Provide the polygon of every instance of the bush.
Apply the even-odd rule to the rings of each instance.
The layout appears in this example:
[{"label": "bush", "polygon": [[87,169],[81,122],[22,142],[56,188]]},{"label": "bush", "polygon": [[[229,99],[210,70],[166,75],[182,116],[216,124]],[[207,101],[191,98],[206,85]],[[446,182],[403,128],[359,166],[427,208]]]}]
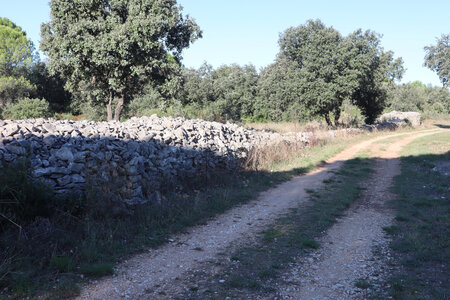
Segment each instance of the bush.
[{"label": "bush", "polygon": [[394,110],[401,111],[414,111],[422,113],[424,118],[439,118],[447,116],[450,114],[450,92],[448,89],[434,86],[427,86],[419,82],[413,82],[406,84],[398,85],[394,86],[389,92],[389,104],[388,111]]},{"label": "bush", "polygon": [[[28,159],[20,159],[14,163],[2,166],[0,173],[0,198],[2,201],[0,204],[0,212],[10,220],[17,224],[27,221],[33,221],[37,216],[44,217],[49,217],[52,211],[52,194],[51,190],[40,183],[35,182],[30,174],[29,163]],[[8,224],[4,218],[3,221]]]},{"label": "bush", "polygon": [[22,119],[37,118],[44,117],[42,118],[50,117],[51,115],[49,104],[45,99],[39,99],[35,98],[33,99],[29,98],[25,98],[17,102],[11,103],[7,105],[3,113],[3,118],[18,119]]},{"label": "bush", "polygon": [[8,76],[0,76],[0,106],[4,106],[21,98],[29,96],[36,91],[36,87],[29,82],[26,78],[22,76],[18,77]]},{"label": "bush", "polygon": [[155,113],[156,110],[164,110],[165,106],[165,101],[161,94],[154,90],[150,90],[134,98],[129,104],[128,109],[129,116],[135,116],[139,117],[144,116],[149,116]]}]

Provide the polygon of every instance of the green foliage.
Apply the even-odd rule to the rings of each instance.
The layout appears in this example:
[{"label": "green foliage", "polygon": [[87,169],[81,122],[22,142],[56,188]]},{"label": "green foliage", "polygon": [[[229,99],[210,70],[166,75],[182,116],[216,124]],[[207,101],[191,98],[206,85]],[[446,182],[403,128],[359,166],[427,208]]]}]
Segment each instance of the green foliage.
[{"label": "green foliage", "polygon": [[26,33],[18,26],[8,19],[4,18],[0,18],[0,109],[3,109],[7,104],[15,101],[20,98],[32,96],[36,89],[35,85],[30,82],[29,77],[30,71],[36,61],[38,61],[38,57],[35,53],[33,43],[27,39]]},{"label": "green foliage", "polygon": [[450,91],[445,88],[426,86],[418,81],[411,83],[393,86],[388,90],[388,110],[407,111],[414,111],[419,112],[427,116],[450,115]]},{"label": "green foliage", "polygon": [[28,97],[36,91],[36,85],[31,84],[29,80],[22,76],[15,77],[13,76],[0,76],[0,108],[4,108],[8,104],[24,97]]},{"label": "green foliage", "polygon": [[181,14],[181,7],[177,5],[175,0],[142,0],[88,1],[78,2],[74,5],[72,1],[64,0],[52,0],[50,4],[51,10],[51,22],[42,25],[41,30],[42,41],[41,48],[50,58],[49,68],[52,74],[58,71],[67,80],[66,86],[72,93],[84,87],[84,93],[89,93],[98,104],[109,105],[108,119],[112,119],[111,104],[113,98],[118,98],[114,118],[118,121],[124,104],[150,80],[155,84],[163,83],[179,65],[172,62],[181,60],[181,52],[192,42],[201,36],[201,31],[193,20]]},{"label": "green foliage", "polygon": [[205,63],[197,69],[189,69],[185,68],[182,73],[183,79],[183,94],[181,100],[183,104],[190,104],[194,103],[198,104],[202,106],[206,106],[209,102],[213,102],[215,99],[215,88],[214,84],[213,75],[214,70],[212,66]]},{"label": "green foliage", "polygon": [[51,117],[51,112],[49,107],[49,103],[44,99],[30,98],[25,98],[17,102],[11,103],[7,105],[3,113],[3,117],[7,117],[10,119],[18,119],[41,118]]},{"label": "green foliage", "polygon": [[258,95],[255,102],[254,115],[254,120],[259,120],[263,119],[267,120],[276,121],[306,120],[311,118],[311,113],[304,102],[300,101],[301,89],[301,76],[296,68],[296,64],[287,59],[279,60],[263,69],[258,82]]},{"label": "green foliage", "polygon": [[359,107],[362,113],[366,118],[366,123],[373,123],[378,115],[382,112],[387,105],[386,101],[387,97],[387,90],[389,86],[393,85],[393,81],[401,78],[404,72],[402,59],[400,58],[394,60],[392,51],[385,52],[380,45],[380,36],[371,31],[362,32],[361,30],[357,30],[348,37],[349,46],[348,54],[352,57],[350,62],[355,71],[356,80],[358,84],[356,89],[354,89],[351,97],[352,103]]},{"label": "green foliage", "polygon": [[254,66],[250,65],[241,67],[241,66],[234,64],[229,66],[222,66],[215,70],[212,75],[214,82],[214,86],[215,98],[212,104],[216,113],[225,119],[239,120],[245,116],[249,116],[253,114],[253,104],[256,94],[256,88],[258,79],[258,75]]},{"label": "green foliage", "polygon": [[50,260],[50,268],[51,268],[57,271],[65,273],[68,272],[72,272],[75,268],[75,264],[72,258],[73,257],[65,256],[53,256]]},{"label": "green foliage", "polygon": [[34,47],[31,41],[28,40],[25,33],[11,21],[5,18],[0,18],[0,76],[10,76],[23,74],[23,70],[30,68],[33,62],[33,55]]},{"label": "green foliage", "polygon": [[163,110],[170,106],[169,102],[166,98],[162,96],[160,92],[150,86],[147,86],[143,93],[135,97],[130,103],[128,107],[128,112],[130,116],[142,116],[146,115],[148,116],[154,113],[155,110]]},{"label": "green foliage", "polygon": [[440,39],[437,39],[437,44],[424,47],[426,53],[424,65],[437,73],[444,87],[449,87],[450,77],[450,33],[448,34],[443,34]]},{"label": "green foliage", "polygon": [[310,110],[313,115],[322,116],[326,119],[328,124],[332,124],[329,118],[330,113],[338,111],[344,99],[349,96],[352,91],[356,86],[357,82],[352,78],[353,72],[349,65],[346,46],[343,38],[338,31],[331,27],[327,27],[319,20],[314,21],[310,20],[306,24],[301,26],[288,28],[281,36],[279,41],[280,47],[280,52],[278,56],[278,60],[286,59],[291,62],[298,73],[299,80],[298,85],[300,94],[298,96],[299,100]]},{"label": "green foliage", "polygon": [[45,63],[36,63],[31,69],[30,80],[32,84],[36,86],[36,91],[32,94],[37,98],[45,99],[49,102],[50,108],[54,111],[62,112],[63,111],[70,111],[70,104],[72,99],[72,95],[64,89],[65,81],[61,78],[59,74],[50,75]]},{"label": "green foliage", "polygon": [[80,272],[85,275],[96,277],[99,277],[107,275],[111,275],[114,273],[114,269],[112,264],[110,263],[97,263],[95,264],[85,264],[80,267]]},{"label": "green foliage", "polygon": [[[34,220],[35,216],[48,217],[52,211],[50,208],[52,204],[51,191],[43,185],[33,181],[32,177],[29,170],[29,161],[25,159],[21,159],[12,164],[3,165],[0,170],[0,213],[16,223]],[[0,224],[9,224],[6,220],[2,218]]]},{"label": "green foliage", "polygon": [[[327,27],[319,20],[314,21],[310,20],[304,25],[287,29],[280,37],[280,51],[275,66],[271,69],[278,73],[279,78],[285,77],[290,81],[287,85],[288,96],[296,102],[290,102],[289,106],[297,102],[297,110],[307,112],[312,115],[324,117],[328,124],[331,124],[330,114],[334,114],[336,124],[340,117],[342,104],[345,99],[351,99],[353,104],[359,107],[369,123],[374,121],[376,116],[381,113],[385,106],[386,92],[385,82],[389,82],[401,77],[403,71],[401,59],[394,60],[391,52],[384,52],[380,45],[380,39],[378,35],[370,31],[363,32],[359,29],[347,37],[341,36],[339,32],[331,27]],[[276,95],[283,95],[283,88],[271,88],[270,84],[264,83],[261,95],[275,95],[278,101],[275,101],[278,111],[286,111],[286,97]],[[263,105],[260,111],[264,111],[267,99],[262,98]],[[277,70],[276,64],[284,66]],[[283,74],[283,70],[287,70],[288,74]],[[266,110],[269,115],[270,110]]]},{"label": "green foliage", "polygon": [[204,109],[203,114],[209,116],[208,119],[221,120],[240,120],[244,117],[253,115],[254,109],[254,103],[257,91],[258,73],[253,65],[240,66],[236,64],[228,65],[224,65],[214,70],[210,65],[204,64],[198,70],[190,69],[183,70],[183,90],[180,94],[181,104],[196,104]]}]

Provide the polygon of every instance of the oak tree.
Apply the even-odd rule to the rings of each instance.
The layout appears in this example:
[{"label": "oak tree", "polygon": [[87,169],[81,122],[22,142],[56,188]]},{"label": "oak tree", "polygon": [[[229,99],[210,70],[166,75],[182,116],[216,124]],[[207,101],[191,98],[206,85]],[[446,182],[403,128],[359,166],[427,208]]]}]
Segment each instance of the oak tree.
[{"label": "oak tree", "polygon": [[49,57],[49,69],[51,73],[59,72],[66,80],[66,87],[72,92],[77,92],[81,88],[98,102],[106,104],[108,121],[112,119],[112,102],[116,99],[114,119],[119,121],[121,112],[126,102],[132,98],[148,81],[163,82],[172,71],[173,65],[171,57],[180,62],[182,51],[201,35],[201,31],[193,19],[182,14],[182,7],[177,5],[176,0],[57,0],[52,0],[50,4],[51,10],[51,22],[42,25],[41,30],[42,41],[41,48]]},{"label": "oak tree", "polygon": [[449,87],[450,83],[450,33],[448,34],[443,34],[440,39],[437,40],[437,44],[428,46],[424,48],[426,52],[425,61],[424,65],[437,73],[444,87]]}]

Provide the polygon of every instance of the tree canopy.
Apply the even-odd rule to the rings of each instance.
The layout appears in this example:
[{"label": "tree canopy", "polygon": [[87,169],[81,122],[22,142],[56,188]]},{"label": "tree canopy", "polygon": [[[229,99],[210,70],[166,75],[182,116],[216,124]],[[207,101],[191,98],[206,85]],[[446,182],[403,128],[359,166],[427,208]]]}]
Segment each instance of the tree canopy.
[{"label": "tree canopy", "polygon": [[392,50],[385,52],[380,45],[381,41],[379,35],[369,30],[365,32],[358,30],[348,36],[347,41],[350,45],[348,48],[348,55],[351,57],[350,62],[350,66],[355,71],[357,86],[353,91],[351,97],[352,103],[359,107],[365,117],[367,123],[373,123],[378,115],[382,112],[387,105],[386,101],[387,97],[387,90],[394,80],[401,79],[404,72],[403,61],[401,58],[394,59]]},{"label": "tree canopy", "polygon": [[448,34],[442,34],[441,38],[437,39],[437,44],[428,46],[424,48],[426,52],[424,65],[437,73],[444,87],[449,87],[450,83],[450,33]]},{"label": "tree canopy", "polygon": [[300,101],[301,89],[301,79],[296,63],[289,60],[284,59],[278,60],[274,63],[268,66],[261,71],[258,83],[258,96],[256,100],[254,116],[255,120],[261,119],[277,121],[282,121],[304,119],[310,118],[310,113],[304,102]]},{"label": "tree canopy", "polygon": [[97,1],[82,0],[75,2],[68,0],[52,0],[50,4],[51,10],[51,21],[41,27],[42,42],[40,47],[49,57],[49,70],[54,73],[59,72],[67,80],[66,86],[72,93],[83,87],[97,100],[108,105],[108,119],[112,119],[111,105],[113,98],[117,98],[114,120],[119,120],[124,104],[149,81],[164,82],[174,68],[173,59],[180,62],[182,50],[202,35],[197,23],[188,16],[183,16],[175,0],[119,0]]},{"label": "tree canopy", "polygon": [[34,48],[33,44],[27,37],[25,32],[18,26],[10,20],[6,18],[0,18],[0,108],[7,104],[23,97],[28,96],[34,91],[34,87],[27,78],[35,61]]},{"label": "tree canopy", "polygon": [[398,78],[403,72],[401,59],[394,60],[391,52],[384,52],[380,45],[380,37],[371,31],[362,32],[360,29],[345,38],[333,27],[327,27],[319,20],[309,20],[306,24],[287,29],[280,37],[280,51],[275,64],[288,66],[298,73],[289,80],[296,80],[288,86],[295,87],[296,97],[291,94],[290,98],[295,98],[299,109],[306,108],[310,114],[324,117],[328,124],[332,123],[330,115],[334,115],[335,125],[339,120],[342,104],[345,99],[349,99],[361,109],[368,122],[373,122],[384,107],[385,94],[382,83]]},{"label": "tree canopy", "polygon": [[21,28],[16,25],[11,21],[5,18],[0,18],[0,76],[10,76],[17,75],[27,68],[31,67],[33,60],[33,54],[34,48],[32,42],[28,40],[26,35]]},{"label": "tree canopy", "polygon": [[282,60],[286,59],[295,63],[299,78],[301,100],[310,110],[312,114],[322,116],[331,124],[329,113],[335,112],[336,117],[336,122],[339,118],[340,112],[340,108],[344,99],[349,96],[352,91],[356,86],[356,79],[352,73],[352,69],[348,68],[349,64],[344,39],[337,30],[331,27],[327,27],[319,20],[310,20],[304,25],[289,28],[281,35],[279,43],[281,49],[277,60]]}]

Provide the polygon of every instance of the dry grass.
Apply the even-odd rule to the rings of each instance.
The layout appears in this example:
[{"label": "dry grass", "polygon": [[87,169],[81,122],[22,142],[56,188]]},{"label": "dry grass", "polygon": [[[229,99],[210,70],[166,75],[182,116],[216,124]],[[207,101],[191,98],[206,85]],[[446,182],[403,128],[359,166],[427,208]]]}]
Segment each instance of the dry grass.
[{"label": "dry grass", "polygon": [[295,142],[293,143],[285,141],[282,141],[278,143],[266,146],[256,147],[250,150],[244,163],[244,167],[246,170],[259,171],[266,171],[271,170],[271,165],[279,163],[285,161],[289,161],[293,156],[297,156],[301,155],[302,151],[305,146],[302,142]]},{"label": "dry grass", "polygon": [[440,125],[450,126],[450,117],[449,115],[449,119],[427,119],[422,122],[422,126],[426,128],[430,128],[435,127],[439,124]]},{"label": "dry grass", "polygon": [[257,123],[248,123],[244,124],[244,127],[251,129],[263,130],[267,130],[280,133],[282,134],[290,132],[315,132],[319,130],[328,130],[328,127],[325,122],[313,121],[307,123],[291,122],[279,122]]},{"label": "dry grass", "polygon": [[361,133],[342,130],[331,132],[324,129],[317,129],[309,138],[307,143],[302,142],[294,135],[285,135],[286,140],[281,141],[255,147],[250,150],[243,164],[244,169],[254,171],[264,171],[285,170],[286,165],[289,169],[297,164],[299,159],[306,159],[323,150],[318,150],[328,145],[330,149],[341,149],[345,144],[353,142],[356,139],[364,138],[367,135],[362,135]]}]

